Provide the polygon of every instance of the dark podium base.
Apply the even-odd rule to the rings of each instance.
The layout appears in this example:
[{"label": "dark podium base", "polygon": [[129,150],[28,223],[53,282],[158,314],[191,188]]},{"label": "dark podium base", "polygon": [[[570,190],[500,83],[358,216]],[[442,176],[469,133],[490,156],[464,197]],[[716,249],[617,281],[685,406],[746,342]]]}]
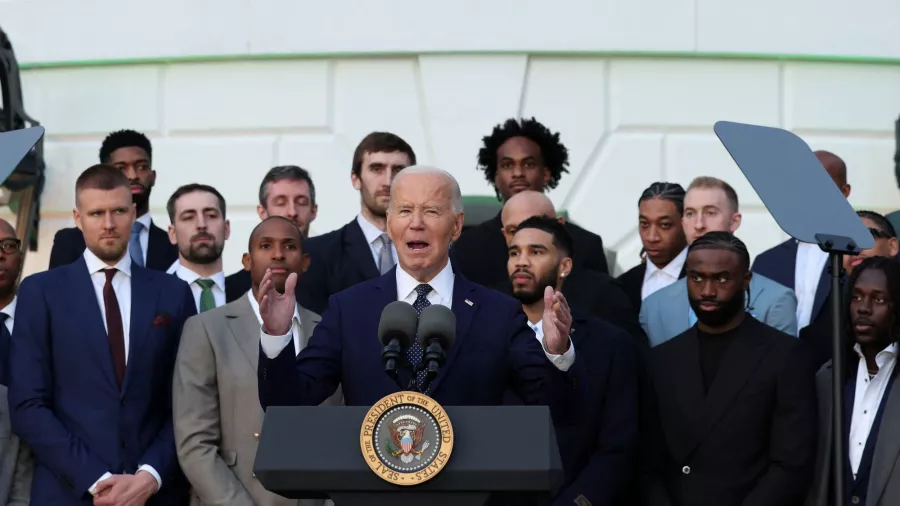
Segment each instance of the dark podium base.
[{"label": "dark podium base", "polygon": [[484,506],[490,494],[481,492],[469,493],[369,493],[337,492],[329,495],[336,506]]}]

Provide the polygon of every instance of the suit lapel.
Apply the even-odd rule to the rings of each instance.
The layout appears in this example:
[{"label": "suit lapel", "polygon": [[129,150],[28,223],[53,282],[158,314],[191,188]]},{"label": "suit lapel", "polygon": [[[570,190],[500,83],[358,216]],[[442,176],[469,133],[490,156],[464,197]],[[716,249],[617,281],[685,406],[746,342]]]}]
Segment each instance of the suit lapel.
[{"label": "suit lapel", "polygon": [[227,305],[226,324],[234,340],[249,361],[254,371],[257,371],[259,356],[259,342],[260,324],[255,314],[246,295]]},{"label": "suit lapel", "polygon": [[[736,398],[738,394],[757,367],[759,362],[765,354],[765,348],[760,340],[754,338],[753,329],[745,326],[739,333],[723,357],[715,378],[707,394],[700,417],[687,444],[687,455],[697,446],[715,425]],[[748,315],[750,326],[758,323]],[[699,372],[699,351],[697,368]]]},{"label": "suit lapel", "polygon": [[[377,278],[372,286],[373,290],[372,297],[370,301],[372,308],[378,308],[374,323],[376,329],[380,320],[381,312],[387,305],[398,300],[396,277],[396,271],[397,267],[396,265],[387,273]],[[412,374],[407,367],[398,367],[398,373],[396,385],[390,377],[385,374],[381,374],[381,376],[402,390],[406,390],[409,383],[412,378]],[[376,348],[381,351],[381,346],[379,343]],[[372,337],[372,342],[376,342],[376,338]]]},{"label": "suit lapel", "polygon": [[348,253],[356,266],[366,279],[372,279],[380,276],[368,243],[356,219],[355,219],[346,226],[346,233],[344,236],[345,249]]},{"label": "suit lapel", "polygon": [[156,289],[150,281],[150,273],[146,269],[133,265],[131,280],[131,310],[129,334],[129,344],[128,359],[122,393],[126,391],[131,380],[133,367],[128,367],[142,356],[141,350],[146,341],[146,337],[151,329],[157,307],[158,293]]},{"label": "suit lapel", "polygon": [[298,306],[298,311],[301,323],[300,328],[300,349],[305,348],[308,343],[317,324],[321,321],[321,317],[319,315],[308,310],[302,306]]},{"label": "suit lapel", "polygon": [[823,269],[816,289],[812,311],[810,317],[810,321],[814,321],[824,305],[827,298],[831,291],[831,278],[829,272],[830,267],[829,262],[827,262]]},{"label": "suit lapel", "polygon": [[780,277],[772,277],[773,280],[782,284],[792,290],[795,290],[795,273],[797,261],[798,247],[798,240],[790,239],[782,243],[778,247],[783,251],[781,254],[785,261],[779,261],[777,265],[772,266],[780,273]]},{"label": "suit lapel", "polygon": [[668,318],[662,312],[664,328],[669,327],[667,334],[672,336],[680,334],[686,329],[691,328],[690,317],[689,319],[690,306],[687,294],[687,289],[686,282],[676,281],[676,286],[681,286],[670,292],[672,299],[669,305],[673,313]]},{"label": "suit lapel", "polygon": [[456,319],[456,330],[455,343],[447,354],[446,362],[441,368],[438,375],[431,384],[429,388],[430,395],[434,395],[447,372],[452,366],[459,353],[459,349],[464,343],[474,316],[478,308],[478,301],[473,299],[472,293],[477,287],[460,275],[456,275],[454,281],[452,309]]},{"label": "suit lapel", "polygon": [[171,246],[167,233],[155,225],[151,219],[151,224],[148,230],[148,248],[145,265],[149,268],[159,270],[163,270],[168,269],[169,265],[160,265],[166,260],[164,252]]},{"label": "suit lapel", "polygon": [[[699,415],[703,407],[705,394],[700,365],[698,339],[695,328],[690,328],[685,335],[670,342],[675,346],[672,351],[673,361],[684,365],[676,369],[670,369],[669,378],[675,391],[675,397],[679,411],[693,418],[687,422],[690,427],[700,422]],[[684,459],[692,448],[691,442],[683,439],[673,440],[673,454],[679,461]]]},{"label": "suit lapel", "polygon": [[98,300],[84,257],[80,256],[76,262],[65,267],[73,280],[70,286],[73,292],[69,300],[73,307],[72,314],[86,320],[86,326],[79,331],[88,340],[88,344],[96,353],[101,370],[109,381],[110,387],[118,391],[119,389],[116,378],[108,337],[103,319],[103,313],[99,305],[103,302]]},{"label": "suit lapel", "polygon": [[[900,459],[900,432],[897,428],[896,421],[900,419],[900,388],[895,384],[892,388],[883,412],[876,445],[871,465],[871,471],[867,497],[874,505],[880,497]],[[895,382],[900,381],[900,378],[894,378]]]}]

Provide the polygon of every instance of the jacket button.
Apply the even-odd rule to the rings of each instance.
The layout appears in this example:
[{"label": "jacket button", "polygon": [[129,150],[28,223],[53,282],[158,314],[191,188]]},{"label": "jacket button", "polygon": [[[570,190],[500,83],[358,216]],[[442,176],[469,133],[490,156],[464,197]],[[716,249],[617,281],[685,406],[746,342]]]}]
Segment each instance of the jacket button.
[{"label": "jacket button", "polygon": [[852,496],[851,499],[851,503],[854,504],[859,504],[860,502],[860,498],[857,496]]},{"label": "jacket button", "polygon": [[682,473],[686,475],[689,475],[691,471],[690,467],[688,466],[684,466],[682,469]]},{"label": "jacket button", "polygon": [[253,436],[254,440],[259,440],[259,435],[260,437],[259,433],[254,433]]},{"label": "jacket button", "polygon": [[256,476],[255,473],[252,473],[251,475],[255,480]]}]

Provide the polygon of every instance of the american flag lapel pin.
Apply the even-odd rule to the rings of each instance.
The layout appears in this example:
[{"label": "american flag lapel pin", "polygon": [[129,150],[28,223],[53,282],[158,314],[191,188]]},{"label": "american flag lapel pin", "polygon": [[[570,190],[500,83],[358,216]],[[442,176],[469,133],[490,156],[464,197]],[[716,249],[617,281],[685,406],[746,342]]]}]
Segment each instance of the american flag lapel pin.
[{"label": "american flag lapel pin", "polygon": [[473,302],[471,300],[467,299],[466,298],[464,302],[470,306],[473,306]]}]

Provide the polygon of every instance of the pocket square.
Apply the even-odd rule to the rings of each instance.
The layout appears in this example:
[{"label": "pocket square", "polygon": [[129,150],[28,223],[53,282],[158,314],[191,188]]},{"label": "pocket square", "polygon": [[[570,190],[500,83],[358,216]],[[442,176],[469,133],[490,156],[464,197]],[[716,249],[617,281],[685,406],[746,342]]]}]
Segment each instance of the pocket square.
[{"label": "pocket square", "polygon": [[152,326],[154,327],[167,326],[171,324],[171,316],[167,313],[163,313],[155,316],[152,322]]}]

